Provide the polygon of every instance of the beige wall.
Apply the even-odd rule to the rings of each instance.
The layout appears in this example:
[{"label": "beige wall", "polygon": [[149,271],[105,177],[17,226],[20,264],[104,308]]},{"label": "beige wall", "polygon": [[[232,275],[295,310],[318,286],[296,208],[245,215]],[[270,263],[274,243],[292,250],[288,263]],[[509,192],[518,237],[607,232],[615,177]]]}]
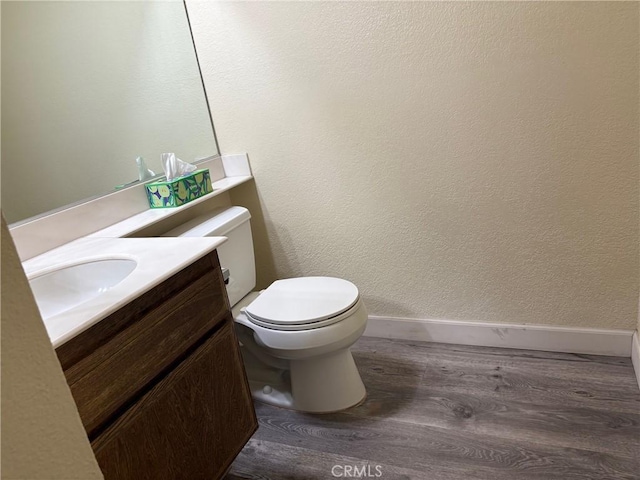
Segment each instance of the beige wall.
[{"label": "beige wall", "polygon": [[1,419],[2,478],[8,480],[99,479],[103,478],[92,451],[61,368],[46,332],[3,217],[1,239],[2,286],[1,321],[1,362],[2,366]]},{"label": "beige wall", "polygon": [[223,153],[249,151],[256,182],[231,195],[234,202],[250,206],[253,213],[260,287],[278,277],[302,275],[334,275],[350,279],[360,287],[372,315],[635,329],[638,306],[638,3],[576,2],[203,3],[188,1],[217,133]]}]

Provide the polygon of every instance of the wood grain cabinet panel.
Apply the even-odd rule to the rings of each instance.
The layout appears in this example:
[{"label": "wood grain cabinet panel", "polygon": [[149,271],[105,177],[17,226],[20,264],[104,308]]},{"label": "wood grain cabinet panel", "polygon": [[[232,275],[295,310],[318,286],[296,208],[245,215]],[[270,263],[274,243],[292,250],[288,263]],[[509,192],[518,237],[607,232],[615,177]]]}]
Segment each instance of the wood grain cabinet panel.
[{"label": "wood grain cabinet panel", "polygon": [[56,350],[87,433],[106,478],[121,479],[174,479],[219,478],[258,426],[238,345],[217,255],[214,251],[63,345]]},{"label": "wood grain cabinet panel", "polygon": [[252,399],[245,394],[246,384],[232,324],[227,323],[218,334],[210,337],[190,356],[179,365],[92,443],[97,459],[106,479],[154,479],[216,479],[224,473],[255,429]]},{"label": "wood grain cabinet panel", "polygon": [[[166,369],[190,347],[217,324],[225,319],[226,311],[224,303],[213,294],[215,285],[207,275],[186,288],[179,297],[163,303],[130,328],[122,332],[110,342],[72,368],[69,376],[72,394],[76,400],[81,418],[90,436],[124,404]],[[86,373],[76,379],[75,370],[81,370]],[[206,316],[202,313],[211,311]]]}]

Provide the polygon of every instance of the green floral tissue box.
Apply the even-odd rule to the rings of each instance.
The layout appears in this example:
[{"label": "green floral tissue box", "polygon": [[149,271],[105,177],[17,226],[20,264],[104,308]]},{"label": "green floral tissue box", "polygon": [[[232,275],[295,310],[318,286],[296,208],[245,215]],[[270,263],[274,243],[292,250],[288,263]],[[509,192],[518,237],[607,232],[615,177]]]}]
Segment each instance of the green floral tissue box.
[{"label": "green floral tissue box", "polygon": [[170,181],[162,180],[149,183],[145,185],[148,199],[151,208],[165,208],[181,206],[204,195],[213,191],[210,178],[210,174],[208,169],[201,169],[193,172],[185,176]]}]

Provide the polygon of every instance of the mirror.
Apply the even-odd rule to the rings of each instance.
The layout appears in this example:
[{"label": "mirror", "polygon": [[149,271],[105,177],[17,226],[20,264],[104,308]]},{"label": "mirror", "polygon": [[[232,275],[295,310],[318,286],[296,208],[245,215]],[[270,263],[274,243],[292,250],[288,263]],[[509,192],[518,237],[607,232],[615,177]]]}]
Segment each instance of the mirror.
[{"label": "mirror", "polygon": [[179,158],[190,163],[217,154],[218,150],[184,4],[180,1],[159,2],[113,1],[84,2],[36,1],[32,2],[1,2],[2,209],[8,222],[16,222],[91,197],[112,192],[119,187],[138,179],[136,158],[141,156],[156,174],[161,174],[160,154],[174,151]]}]

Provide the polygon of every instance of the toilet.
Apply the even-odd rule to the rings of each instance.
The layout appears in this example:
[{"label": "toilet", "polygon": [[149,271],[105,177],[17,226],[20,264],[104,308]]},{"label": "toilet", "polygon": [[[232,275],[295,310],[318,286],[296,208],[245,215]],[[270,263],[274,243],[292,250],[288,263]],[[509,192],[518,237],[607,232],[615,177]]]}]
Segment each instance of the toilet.
[{"label": "toilet", "polygon": [[228,270],[227,292],[236,324],[236,329],[252,394],[256,400],[281,407],[312,413],[326,413],[340,411],[358,404],[364,400],[366,391],[349,349],[363,333],[368,319],[366,310],[357,288],[353,283],[339,278],[316,276],[277,280],[262,292],[254,292],[256,281],[255,262],[249,210],[236,206],[215,210],[190,221],[163,235],[177,237],[226,236],[229,240],[217,248],[221,267]]}]

